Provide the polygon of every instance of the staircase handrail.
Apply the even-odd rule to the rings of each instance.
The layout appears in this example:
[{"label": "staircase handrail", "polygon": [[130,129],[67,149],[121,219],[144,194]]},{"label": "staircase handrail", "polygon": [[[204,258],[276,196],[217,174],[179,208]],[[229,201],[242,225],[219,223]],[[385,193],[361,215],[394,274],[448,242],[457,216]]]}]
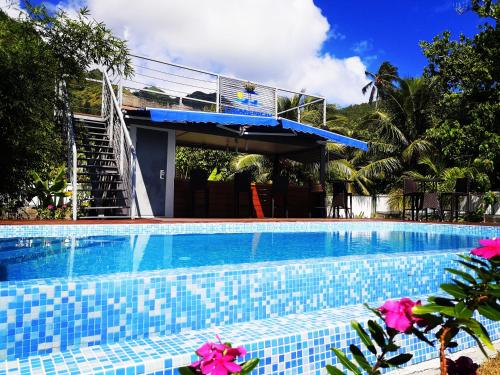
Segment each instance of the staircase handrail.
[{"label": "staircase handrail", "polygon": [[74,117],[69,104],[69,97],[66,84],[63,80],[60,85],[60,97],[63,102],[62,119],[65,132],[68,149],[67,164],[67,174],[70,180],[70,183],[72,187],[72,220],[77,220],[77,210],[78,204],[77,200],[78,196],[77,167],[77,157],[78,159],[75,134],[74,129]]},{"label": "staircase handrail", "polygon": [[[114,152],[117,153],[116,158],[122,175],[127,177],[127,189],[129,194],[130,204],[130,215],[131,219],[134,219],[136,215],[135,208],[136,202],[136,172],[137,158],[136,151],[125,122],[122,111],[117,99],[111,82],[105,70],[102,68],[103,80],[104,84],[103,85],[109,96],[111,103],[105,103],[111,106],[111,108],[107,107],[107,113],[102,113],[102,115],[109,124],[108,130],[110,139],[112,142],[116,142],[114,131],[114,114],[116,114],[118,118],[120,134],[125,141],[125,144],[120,143],[117,148],[113,148]],[[121,154],[122,150],[129,153],[129,158],[128,173],[125,171],[122,163],[124,158]],[[103,91],[103,93],[103,99],[105,96]]]}]

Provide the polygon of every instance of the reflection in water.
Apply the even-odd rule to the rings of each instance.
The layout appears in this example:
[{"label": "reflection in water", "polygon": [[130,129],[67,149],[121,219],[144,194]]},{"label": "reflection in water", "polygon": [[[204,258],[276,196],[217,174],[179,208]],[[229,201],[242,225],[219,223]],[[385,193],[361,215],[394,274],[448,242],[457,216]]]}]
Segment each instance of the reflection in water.
[{"label": "reflection in water", "polygon": [[149,270],[269,261],[400,252],[406,253],[430,250],[452,251],[457,249],[472,248],[478,242],[476,237],[409,232],[371,231],[339,232],[214,234],[104,236],[55,238],[22,238],[0,239],[0,281],[58,277],[71,278],[83,275],[98,275],[122,272],[133,273]]}]

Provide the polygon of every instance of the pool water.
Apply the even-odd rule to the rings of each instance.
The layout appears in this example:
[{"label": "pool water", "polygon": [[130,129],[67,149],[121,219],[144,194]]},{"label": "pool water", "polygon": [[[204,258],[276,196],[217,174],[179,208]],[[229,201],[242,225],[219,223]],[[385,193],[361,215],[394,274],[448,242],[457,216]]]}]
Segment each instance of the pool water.
[{"label": "pool water", "polygon": [[144,271],[179,268],[313,258],[336,257],[372,254],[411,253],[433,250],[450,252],[475,247],[479,238],[475,236],[398,231],[382,231],[352,231],[273,233],[268,232],[224,234],[133,235],[125,236],[98,236],[55,238],[51,237],[43,238],[38,237],[6,238],[0,239],[0,281],[45,278],[70,278],[86,275],[102,275],[122,272],[133,273]]}]

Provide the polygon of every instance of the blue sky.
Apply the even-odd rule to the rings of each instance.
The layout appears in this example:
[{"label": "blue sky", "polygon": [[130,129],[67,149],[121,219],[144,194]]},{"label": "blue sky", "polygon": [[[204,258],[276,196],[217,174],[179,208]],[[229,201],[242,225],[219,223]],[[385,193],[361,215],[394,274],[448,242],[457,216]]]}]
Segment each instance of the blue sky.
[{"label": "blue sky", "polygon": [[331,37],[325,44],[323,49],[332,53],[338,57],[344,57],[351,56],[353,52],[361,55],[373,71],[386,59],[398,67],[402,76],[411,76],[420,75],[426,64],[426,60],[419,46],[419,41],[424,40],[430,41],[436,35],[448,29],[455,37],[462,33],[469,35],[473,35],[481,21],[473,12],[466,12],[460,16],[453,7],[459,1],[439,0],[401,0],[389,1],[385,0],[373,1],[362,0],[351,1],[315,0],[315,4],[320,7],[334,29]]},{"label": "blue sky", "polygon": [[427,62],[419,46],[419,40],[429,40],[447,29],[455,39],[461,34],[473,35],[482,21],[472,12],[459,15],[455,9],[456,0],[360,0],[356,1],[320,0],[152,0],[131,1],[117,0],[62,0],[58,2],[51,0],[51,4],[58,4],[71,11],[84,4],[88,5],[93,17],[106,23],[119,36],[127,39],[134,53],[213,71],[223,74],[296,90],[304,89],[308,92],[324,96],[331,102],[342,106],[366,101],[360,90],[367,82],[365,70],[376,71],[381,62],[388,60],[399,68],[400,76],[420,76]]}]

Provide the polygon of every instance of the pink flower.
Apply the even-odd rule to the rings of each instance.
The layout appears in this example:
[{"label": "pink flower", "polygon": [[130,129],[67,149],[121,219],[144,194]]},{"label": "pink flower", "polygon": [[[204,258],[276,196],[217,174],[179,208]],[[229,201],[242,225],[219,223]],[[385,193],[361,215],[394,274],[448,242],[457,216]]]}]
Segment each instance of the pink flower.
[{"label": "pink flower", "polygon": [[52,210],[55,208],[54,205],[50,204],[47,206],[47,209]]},{"label": "pink flower", "polygon": [[479,243],[483,246],[474,249],[470,252],[474,255],[488,259],[500,256],[500,238],[494,238],[492,239],[487,239],[479,240]]},{"label": "pink flower", "polygon": [[64,203],[62,206],[62,209],[66,209],[67,207],[66,203],[65,205]]},{"label": "pink flower", "polygon": [[420,301],[414,302],[408,298],[403,298],[398,301],[394,300],[385,302],[378,310],[384,315],[386,325],[401,332],[406,332],[416,323],[420,324],[424,323],[423,319],[413,316],[412,308],[417,305],[421,305]]},{"label": "pink flower", "polygon": [[219,343],[208,342],[202,345],[195,353],[201,358],[190,365],[203,374],[218,375],[226,375],[241,372],[241,366],[233,362],[237,359],[237,357],[246,355],[246,349],[242,347],[232,348],[231,346],[223,344],[219,338]]}]

